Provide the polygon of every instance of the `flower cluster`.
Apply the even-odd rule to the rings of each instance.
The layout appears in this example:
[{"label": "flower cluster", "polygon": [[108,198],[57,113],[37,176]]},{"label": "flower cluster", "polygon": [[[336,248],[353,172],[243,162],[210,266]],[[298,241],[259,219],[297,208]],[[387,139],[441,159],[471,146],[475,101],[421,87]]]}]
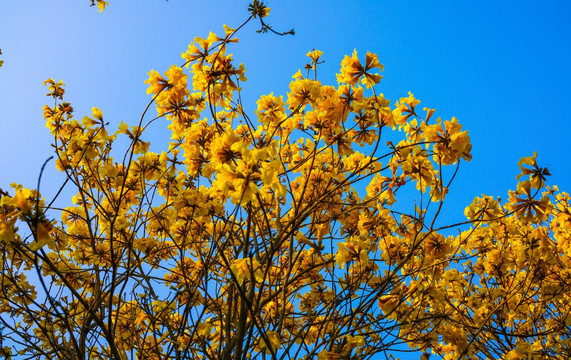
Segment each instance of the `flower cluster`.
[{"label": "flower cluster", "polygon": [[[417,350],[435,353],[447,359],[480,357],[516,359],[528,354],[542,358],[569,352],[571,261],[569,194],[544,186],[550,171],[537,165],[536,155],[521,160],[517,189],[510,192],[507,204],[485,195],[474,200],[464,213],[472,227],[453,235],[435,225],[458,164],[471,159],[471,139],[457,119],[443,120],[411,93],[392,104],[379,90],[382,68],[377,55],[369,52],[361,59],[356,51],[342,59],[336,84],[323,84],[316,76],[324,52],[310,50],[306,77],[299,71],[293,75],[288,93],[261,95],[250,117],[239,93],[246,80],[244,66],[236,64],[227,47],[237,42],[235,29],[224,26],[224,34],[194,39],[182,56],[184,63],[161,71],[150,70],[147,82],[151,102],[136,124],[119,123],[115,132],[99,107],[79,120],[65,98],[65,84],[49,79],[45,83],[55,104],[44,107],[44,120],[54,139],[56,165],[75,192],[70,204],[61,208],[43,200],[38,192],[15,185],[13,195],[2,191],[0,202],[0,249],[3,267],[0,276],[0,317],[23,354],[45,356],[67,349],[66,359],[87,356],[93,359],[271,358],[286,357],[328,359],[362,358],[401,349],[402,341]],[[149,129],[162,124],[171,131],[171,139],[162,149],[149,141]],[[250,18],[263,22],[270,8],[255,0],[249,7]],[[25,274],[41,279],[32,286]],[[102,10],[106,1],[91,2]],[[47,218],[59,212],[59,221]],[[149,115],[153,104],[157,115]]]}]

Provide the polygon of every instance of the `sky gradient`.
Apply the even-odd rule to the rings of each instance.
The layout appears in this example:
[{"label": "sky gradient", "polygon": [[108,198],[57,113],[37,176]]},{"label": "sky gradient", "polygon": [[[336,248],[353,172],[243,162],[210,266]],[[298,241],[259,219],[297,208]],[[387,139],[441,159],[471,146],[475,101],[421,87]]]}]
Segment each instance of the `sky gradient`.
[{"label": "sky gradient", "polygon": [[[540,165],[547,166],[553,174],[549,183],[559,185],[562,190],[571,190],[571,172],[568,159],[569,154],[571,74],[571,2],[551,1],[541,4],[530,1],[477,2],[369,1],[275,1],[267,1],[272,10],[268,22],[278,30],[295,29],[297,35],[285,37],[256,34],[253,22],[239,33],[240,43],[229,50],[237,61],[245,64],[248,81],[242,87],[247,111],[252,115],[257,97],[272,92],[285,95],[292,75],[307,62],[306,53],[315,48],[324,52],[318,78],[325,84],[334,84],[342,57],[356,49],[362,56],[367,51],[376,52],[385,69],[379,89],[392,103],[410,91],[445,120],[455,115],[470,133],[473,145],[473,161],[462,166],[450,192],[445,210],[450,219],[462,220],[463,208],[481,193],[507,198],[507,190],[515,188],[518,160],[537,151]],[[80,119],[94,106],[99,107],[113,128],[123,121],[135,123],[149,99],[144,82],[151,68],[163,73],[172,64],[181,64],[180,54],[196,36],[207,36],[209,31],[222,32],[223,23],[236,28],[246,17],[247,1],[133,0],[114,0],[103,14],[88,6],[88,0],[24,0],[0,2],[0,44],[5,62],[0,71],[0,109],[1,156],[0,188],[7,188],[12,180],[34,188],[42,164],[51,154],[51,137],[42,120],[42,105],[49,102],[42,81],[50,77],[66,82],[67,98],[74,106],[76,117]],[[50,163],[43,179],[46,194],[62,178]],[[158,143],[169,137],[161,125],[155,130]]]}]

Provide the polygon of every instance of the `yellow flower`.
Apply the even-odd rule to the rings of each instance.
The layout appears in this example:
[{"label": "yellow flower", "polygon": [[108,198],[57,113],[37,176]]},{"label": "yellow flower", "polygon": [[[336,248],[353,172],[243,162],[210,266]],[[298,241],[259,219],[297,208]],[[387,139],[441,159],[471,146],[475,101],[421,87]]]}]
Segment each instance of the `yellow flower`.
[{"label": "yellow flower", "polygon": [[343,242],[339,243],[337,252],[335,256],[337,264],[340,268],[344,268],[346,263],[349,261],[354,260],[361,263],[363,265],[369,264],[369,255],[367,249],[367,244],[363,241],[357,238],[350,238],[347,242]]},{"label": "yellow flower", "polygon": [[[518,180],[523,176],[530,175],[531,184],[534,188],[538,189],[544,186],[545,182],[547,176],[551,175],[548,169],[539,167],[536,160],[537,154],[535,151],[533,156],[521,158],[518,164],[520,168],[521,172],[516,178]],[[524,165],[529,165],[532,167],[531,169],[524,167]]]},{"label": "yellow flower", "polygon": [[517,190],[509,192],[509,202],[506,207],[515,212],[518,217],[526,221],[530,221],[534,223],[539,223],[547,217],[552,207],[548,197],[544,196],[541,200],[537,200],[534,198],[535,194],[532,195],[532,189],[534,188],[530,180],[525,180],[527,181],[518,183]]},{"label": "yellow flower", "polygon": [[314,50],[309,52],[305,55],[307,56],[311,59],[311,63],[306,65],[305,67],[307,70],[314,69],[315,71],[317,64],[322,63],[323,62],[319,62],[319,59],[323,53],[323,52],[318,50],[312,49]]},{"label": "yellow flower", "polygon": [[269,185],[274,190],[277,197],[285,197],[287,193],[287,187],[280,182],[279,174],[282,169],[282,164],[278,159],[265,163],[262,165],[261,174],[262,181],[265,185]]},{"label": "yellow flower", "polygon": [[16,220],[17,222],[19,212],[16,209],[6,214],[0,213],[0,243],[9,243],[14,242],[16,238],[15,228]]},{"label": "yellow flower", "polygon": [[98,1],[97,6],[99,8],[99,12],[102,12],[109,4],[108,2],[101,0],[96,0]]},{"label": "yellow flower", "polygon": [[197,329],[197,333],[201,336],[203,337],[207,337],[210,335],[212,328],[212,324],[211,324],[208,319],[206,322],[202,322],[198,325]]},{"label": "yellow flower", "polygon": [[37,238],[36,240],[37,246],[42,246],[48,243],[48,242],[51,238],[50,236],[50,232],[53,227],[51,223],[47,222],[39,222],[37,226],[36,236]]},{"label": "yellow flower", "polygon": [[454,116],[452,119],[443,123],[439,117],[436,124],[432,125],[423,125],[422,130],[425,141],[434,143],[434,157],[435,161],[440,162],[444,165],[454,164],[461,158],[467,161],[471,161],[471,156],[470,152],[472,147],[468,131],[461,131],[462,126]]},{"label": "yellow flower", "polygon": [[5,196],[0,200],[0,205],[9,205],[18,207],[22,212],[26,212],[30,211],[32,204],[29,203],[33,200],[33,191],[27,188],[24,188],[20,185],[16,185],[14,184],[12,185],[15,189],[15,194],[13,197]]},{"label": "yellow flower", "polygon": [[307,53],[306,56],[310,57],[314,63],[317,63],[320,57],[323,53],[322,51],[317,50],[313,49],[313,50]]},{"label": "yellow flower", "polygon": [[168,82],[169,88],[171,87],[175,89],[185,89],[187,86],[187,75],[183,73],[183,69],[175,65],[171,65],[167,71],[165,72],[165,76],[169,79]]},{"label": "yellow flower", "polygon": [[236,279],[239,283],[243,283],[247,279],[251,279],[251,275],[253,272],[254,279],[258,282],[263,282],[263,275],[260,269],[260,265],[258,261],[254,259],[245,258],[243,259],[236,259],[233,263],[230,268]]},{"label": "yellow flower", "polygon": [[322,87],[320,82],[308,79],[296,79],[290,83],[290,88],[291,92],[288,93],[288,98],[287,103],[292,111],[298,107],[302,107],[309,102],[312,106],[316,106],[318,102],[322,100],[323,97],[322,92]]},{"label": "yellow flower", "polygon": [[500,216],[501,212],[497,201],[492,197],[483,195],[481,198],[476,197],[471,205],[466,208],[464,213],[467,219],[472,220],[485,220],[485,221],[494,219]]},{"label": "yellow flower", "polygon": [[348,350],[349,353],[354,349],[357,347],[361,347],[365,345],[365,341],[363,337],[364,336],[355,336],[347,335],[346,338]]},{"label": "yellow flower", "polygon": [[58,81],[60,82],[56,84],[54,80],[50,78],[50,79],[44,81],[42,85],[49,85],[48,90],[50,91],[45,95],[47,96],[51,96],[55,99],[59,99],[62,100],[64,95],[65,91],[64,87],[65,85],[62,80]]},{"label": "yellow flower", "polygon": [[337,75],[337,79],[339,82],[355,86],[359,80],[368,88],[370,88],[381,81],[382,76],[370,72],[373,68],[378,68],[383,72],[383,66],[379,63],[377,55],[369,52],[366,55],[366,62],[365,67],[361,64],[357,56],[356,48],[351,57],[345,56],[341,63],[341,73]]},{"label": "yellow flower", "polygon": [[[267,331],[265,334],[269,341],[269,345],[264,338],[265,337],[260,337],[259,348],[265,353],[270,352],[274,352],[278,349],[281,348],[281,344],[280,337],[278,333],[274,331]],[[271,347],[272,351],[269,351]]]},{"label": "yellow flower", "polygon": [[436,110],[437,109],[431,109],[427,107],[424,107],[423,110],[427,112],[427,114],[425,120],[426,121],[428,121],[432,116]]},{"label": "yellow flower", "polygon": [[378,305],[385,315],[387,315],[393,312],[395,308],[399,305],[400,301],[400,296],[395,294],[390,294],[392,295],[385,295],[378,299]]},{"label": "yellow flower", "polygon": [[408,98],[400,98],[400,100],[396,102],[395,107],[393,111],[393,115],[395,119],[396,124],[400,125],[404,125],[411,116],[416,115],[415,109],[418,104],[420,104],[420,100],[416,99],[413,93],[408,92]]},{"label": "yellow flower", "polygon": [[[187,51],[180,56],[187,61],[185,65],[188,68],[189,63],[199,59],[199,64],[202,64],[209,55],[209,51],[213,46],[215,42],[223,40],[214,34],[215,33],[210,32],[208,38],[206,39],[199,37],[195,37],[193,42],[189,45]],[[228,28],[225,26],[226,35],[228,35]]]},{"label": "yellow flower", "polygon": [[273,96],[273,92],[269,95],[262,95],[260,99],[257,102],[258,107],[255,112],[258,116],[260,122],[267,126],[271,124],[277,124],[281,121],[286,118],[285,113],[283,98],[282,96],[279,97]]},{"label": "yellow flower", "polygon": [[442,234],[432,233],[424,240],[424,248],[426,253],[430,258],[435,259],[442,259],[452,250],[449,239],[445,238]]},{"label": "yellow flower", "polygon": [[[225,39],[228,39],[238,30],[230,27],[225,24],[223,25],[225,32]],[[238,42],[238,39],[235,38],[228,41],[229,42]]]},{"label": "yellow flower", "polygon": [[263,18],[268,16],[270,11],[270,8],[266,6],[263,2],[261,2],[258,0],[253,0],[253,2],[248,6],[248,10],[253,17],[256,18],[258,17]]},{"label": "yellow flower", "polygon": [[149,84],[149,88],[147,90],[147,94],[152,94],[150,93],[156,94],[163,90],[168,84],[168,83],[157,71],[153,70],[152,70],[147,74],[149,75],[149,79],[148,79],[143,83],[148,84]]},{"label": "yellow flower", "polygon": [[102,120],[103,119],[103,115],[101,110],[99,108],[95,107],[92,108],[93,117],[98,120]]}]

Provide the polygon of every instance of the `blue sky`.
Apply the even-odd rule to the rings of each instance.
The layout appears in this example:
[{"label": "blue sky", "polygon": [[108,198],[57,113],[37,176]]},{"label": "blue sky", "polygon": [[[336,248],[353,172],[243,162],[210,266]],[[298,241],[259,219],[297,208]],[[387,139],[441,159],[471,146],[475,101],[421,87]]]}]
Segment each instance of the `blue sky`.
[{"label": "blue sky", "polygon": [[[562,190],[571,190],[571,172],[568,159],[569,154],[571,74],[571,3],[564,1],[533,2],[529,1],[476,2],[460,1],[278,1],[267,1],[272,10],[268,20],[277,30],[295,28],[296,36],[284,37],[256,34],[254,23],[239,34],[240,44],[230,49],[236,60],[245,64],[249,81],[243,85],[246,110],[253,114],[257,97],[270,92],[285,94],[292,75],[307,62],[306,53],[314,48],[324,52],[319,78],[323,83],[334,84],[342,57],[356,49],[362,56],[367,50],[377,53],[385,69],[379,90],[393,102],[410,91],[445,119],[456,116],[470,133],[473,145],[473,161],[463,165],[447,199],[446,216],[461,221],[464,207],[476,196],[483,193],[507,197],[507,190],[515,188],[518,159],[537,150],[539,162],[552,170],[551,184],[558,184]],[[42,121],[42,105],[48,101],[42,81],[50,77],[67,83],[67,100],[72,102],[79,119],[95,105],[103,111],[105,120],[117,125],[120,121],[135,122],[148,100],[144,82],[150,69],[164,71],[172,64],[181,64],[180,54],[195,36],[206,36],[210,30],[221,33],[223,23],[235,27],[246,17],[247,1],[133,0],[114,0],[105,12],[99,13],[84,0],[7,0],[0,3],[0,44],[5,62],[0,71],[0,150],[0,187],[7,188],[12,180],[33,188],[42,163],[51,155],[51,138]],[[61,179],[51,164],[43,181],[46,190]],[[167,134],[156,127],[157,142]]]}]

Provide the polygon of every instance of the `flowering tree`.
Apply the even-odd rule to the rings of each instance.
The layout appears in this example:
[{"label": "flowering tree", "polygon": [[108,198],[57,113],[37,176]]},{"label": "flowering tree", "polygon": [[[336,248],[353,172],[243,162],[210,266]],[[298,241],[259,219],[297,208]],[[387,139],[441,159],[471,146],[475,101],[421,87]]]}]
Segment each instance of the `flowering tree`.
[{"label": "flowering tree", "polygon": [[[244,112],[239,88],[246,81],[244,65],[235,65],[227,48],[238,41],[235,29],[225,26],[223,34],[197,38],[182,55],[185,62],[162,73],[151,71],[146,82],[152,98],[136,124],[122,124],[111,134],[98,107],[78,121],[65,98],[64,83],[46,80],[54,104],[43,107],[46,124],[54,138],[56,167],[66,175],[64,186],[76,190],[70,206],[58,208],[36,190],[14,185],[12,192],[0,191],[0,247],[2,258],[0,305],[4,356],[17,353],[27,358],[90,359],[313,359],[358,359],[383,354],[388,357],[408,348],[449,358],[528,358],[569,357],[569,230],[571,221],[569,195],[544,186],[548,170],[538,166],[534,157],[521,159],[521,181],[505,205],[491,197],[478,198],[466,210],[467,222],[439,228],[435,226],[450,184],[462,161],[470,161],[471,140],[456,118],[443,121],[410,93],[393,105],[378,92],[382,68],[375,54],[345,56],[335,86],[322,84],[316,77],[322,51],[312,50],[305,70],[296,72],[286,96],[268,94],[258,99],[255,115]],[[146,130],[166,122],[173,136],[162,153],[150,152]],[[256,0],[249,5],[250,20],[260,21],[262,31],[275,31],[263,21],[270,9]],[[397,201],[400,192],[416,192],[417,200],[410,207]],[[453,237],[445,230],[463,225],[465,230]],[[121,152],[119,139],[128,139],[128,147]],[[92,0],[102,11],[108,3]],[[150,115],[153,104],[158,115]]]}]

